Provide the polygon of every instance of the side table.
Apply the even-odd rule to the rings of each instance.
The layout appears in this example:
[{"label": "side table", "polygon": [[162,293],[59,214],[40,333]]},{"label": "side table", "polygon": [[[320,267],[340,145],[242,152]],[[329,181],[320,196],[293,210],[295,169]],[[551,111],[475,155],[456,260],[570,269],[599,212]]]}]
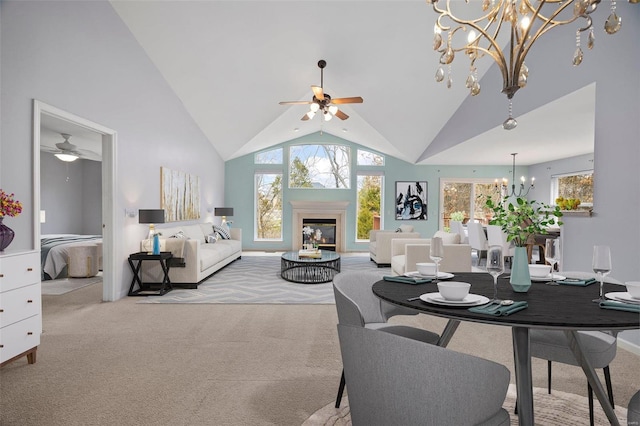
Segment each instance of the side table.
[{"label": "side table", "polygon": [[[167,293],[173,289],[169,277],[169,272],[170,266],[168,262],[173,256],[171,252],[162,252],[158,255],[150,254],[146,252],[139,252],[130,255],[128,259],[129,264],[133,273],[133,277],[129,291],[127,296],[140,296],[157,295],[161,296]],[[163,279],[161,283],[146,283],[142,282],[141,267],[143,261],[156,261],[160,262],[164,275]],[[137,285],[138,289],[133,290]]]}]

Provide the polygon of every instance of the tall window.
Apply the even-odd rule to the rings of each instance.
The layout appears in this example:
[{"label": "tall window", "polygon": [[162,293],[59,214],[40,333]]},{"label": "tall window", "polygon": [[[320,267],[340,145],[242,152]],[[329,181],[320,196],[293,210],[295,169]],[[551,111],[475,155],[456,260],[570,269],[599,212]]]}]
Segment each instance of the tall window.
[{"label": "tall window", "polygon": [[482,223],[487,224],[492,212],[484,206],[486,201],[486,197],[490,195],[494,200],[499,199],[500,195],[499,189],[496,189],[495,184],[491,179],[442,179],[440,184],[441,210],[440,222],[439,225],[441,229],[448,228],[451,213],[460,211],[464,214],[465,221],[470,220],[476,220]]},{"label": "tall window", "polygon": [[580,199],[581,205],[592,206],[593,204],[593,171],[585,171],[581,172],[566,174],[552,176],[551,181],[552,201],[559,197]]},{"label": "tall window", "polygon": [[255,230],[254,232],[256,240],[282,240],[282,173],[263,173],[257,172],[255,175],[255,200],[256,204],[255,221]]},{"label": "tall window", "polygon": [[290,146],[289,183],[289,188],[346,189],[350,188],[350,147],[342,145],[320,145],[311,144],[307,145],[294,145]]},{"label": "tall window", "polygon": [[357,179],[357,186],[358,190],[357,197],[357,219],[356,240],[369,240],[369,231],[373,229],[381,229],[382,225],[380,222],[381,216],[383,176],[379,174],[358,174]]}]

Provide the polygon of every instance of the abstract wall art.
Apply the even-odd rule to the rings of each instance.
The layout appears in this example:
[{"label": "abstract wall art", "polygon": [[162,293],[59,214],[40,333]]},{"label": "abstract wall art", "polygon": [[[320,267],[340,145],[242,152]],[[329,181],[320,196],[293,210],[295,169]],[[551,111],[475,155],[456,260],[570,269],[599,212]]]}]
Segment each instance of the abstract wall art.
[{"label": "abstract wall art", "polygon": [[427,220],[427,181],[396,181],[396,191],[395,195],[396,213],[396,220]]},{"label": "abstract wall art", "polygon": [[165,211],[165,221],[170,222],[192,220],[200,218],[200,185],[198,176],[161,167],[161,206]]}]

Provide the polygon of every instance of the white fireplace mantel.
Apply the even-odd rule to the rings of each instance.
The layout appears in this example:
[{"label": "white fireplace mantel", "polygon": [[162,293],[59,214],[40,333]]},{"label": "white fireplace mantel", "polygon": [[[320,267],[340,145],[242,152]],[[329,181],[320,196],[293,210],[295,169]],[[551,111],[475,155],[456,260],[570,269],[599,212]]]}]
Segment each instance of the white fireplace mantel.
[{"label": "white fireplace mantel", "polygon": [[349,201],[290,201],[292,208],[292,250],[298,250],[302,248],[302,235],[303,219],[318,219],[323,218],[336,220],[336,251],[341,252],[346,252],[346,211]]}]

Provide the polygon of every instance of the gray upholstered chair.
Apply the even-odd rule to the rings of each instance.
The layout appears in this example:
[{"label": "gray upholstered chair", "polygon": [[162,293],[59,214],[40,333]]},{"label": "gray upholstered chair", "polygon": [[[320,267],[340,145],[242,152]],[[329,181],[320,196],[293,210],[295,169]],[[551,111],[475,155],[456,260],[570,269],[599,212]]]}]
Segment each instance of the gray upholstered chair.
[{"label": "gray upholstered chair", "polygon": [[[423,342],[435,344],[439,338],[438,334],[422,329],[407,326],[387,324],[387,320],[393,315],[417,315],[417,311],[392,305],[383,301],[374,295],[371,288],[374,283],[382,279],[382,275],[374,272],[350,271],[337,274],[332,281],[339,324],[376,329],[381,329],[387,332],[400,335]],[[345,385],[345,375],[343,370],[337,395],[335,407],[339,408]]]},{"label": "gray upholstered chair", "polygon": [[627,421],[629,425],[640,425],[640,390],[633,395],[628,404]]},{"label": "gray upholstered chair", "polygon": [[349,401],[352,425],[510,425],[509,414],[502,408],[509,383],[510,373],[506,367],[491,361],[389,333],[350,325],[338,324],[338,331],[345,374],[349,384]]},{"label": "gray upholstered chair", "polygon": [[[551,393],[551,374],[553,361],[575,366],[579,365],[570,348],[566,337],[563,331],[539,329],[531,329],[530,334],[531,357],[548,360],[548,393]],[[603,368],[606,387],[610,402],[614,405],[612,386],[610,375],[609,365],[616,356],[617,340],[615,332],[586,331],[578,333],[583,350],[589,362],[594,369]],[[595,274],[586,272],[568,271],[561,274],[575,278],[593,278]],[[594,425],[593,408],[593,389],[588,385],[590,424]],[[623,284],[614,278],[606,277],[605,281],[616,284]]]}]

